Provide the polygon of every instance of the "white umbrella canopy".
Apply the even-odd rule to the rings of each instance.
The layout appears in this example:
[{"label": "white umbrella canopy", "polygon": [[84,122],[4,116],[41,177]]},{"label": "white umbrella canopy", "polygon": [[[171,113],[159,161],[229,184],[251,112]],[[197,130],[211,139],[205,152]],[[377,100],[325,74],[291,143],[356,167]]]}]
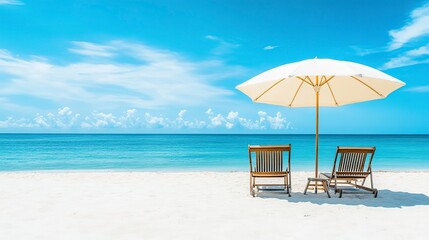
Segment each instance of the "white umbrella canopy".
[{"label": "white umbrella canopy", "polygon": [[316,96],[315,91],[319,86],[319,106],[339,106],[359,102],[377,99],[384,98],[390,93],[404,85],[405,83],[393,77],[373,68],[357,63],[327,59],[310,59],[294,63],[284,65],[274,68],[262,73],[239,85],[236,88],[246,94],[255,102],[265,103],[291,107],[314,107],[316,103]]},{"label": "white umbrella canopy", "polygon": [[392,92],[405,85],[405,83],[376,69],[360,64],[352,62],[327,59],[318,59],[316,58],[283,65],[266,71],[237,86],[236,88],[250,97],[252,101],[257,102],[290,107],[316,107],[316,164],[315,175],[318,176],[318,132],[319,106],[338,106],[377,99],[384,98]]}]

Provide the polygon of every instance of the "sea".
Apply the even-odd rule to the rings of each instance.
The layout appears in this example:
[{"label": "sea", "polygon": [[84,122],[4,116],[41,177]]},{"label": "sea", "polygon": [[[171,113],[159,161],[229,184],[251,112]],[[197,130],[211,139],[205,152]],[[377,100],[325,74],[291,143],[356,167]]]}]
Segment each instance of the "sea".
[{"label": "sea", "polygon": [[[292,150],[291,167],[292,171],[314,171],[315,165],[315,135],[243,134],[117,134],[0,134],[0,171],[158,171],[165,172],[188,171],[249,171],[248,145],[268,145],[291,144]],[[374,171],[400,171],[404,170],[411,171],[429,170],[429,135],[327,135],[321,134],[319,142],[319,170],[328,172],[332,167],[334,157],[337,146],[375,146],[376,150],[372,166]]]}]

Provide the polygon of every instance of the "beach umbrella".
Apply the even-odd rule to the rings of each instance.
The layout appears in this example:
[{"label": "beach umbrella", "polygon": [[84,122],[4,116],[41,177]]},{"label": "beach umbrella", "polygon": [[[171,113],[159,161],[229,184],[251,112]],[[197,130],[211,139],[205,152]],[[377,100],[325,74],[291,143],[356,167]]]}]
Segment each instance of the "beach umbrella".
[{"label": "beach umbrella", "polygon": [[405,83],[376,69],[360,64],[352,62],[327,59],[319,59],[315,58],[287,64],[274,68],[262,73],[235,87],[251,98],[253,102],[263,103],[291,107],[316,107],[315,152],[315,177],[318,177],[319,106],[340,106],[353,103],[384,98],[392,92],[405,85]]}]

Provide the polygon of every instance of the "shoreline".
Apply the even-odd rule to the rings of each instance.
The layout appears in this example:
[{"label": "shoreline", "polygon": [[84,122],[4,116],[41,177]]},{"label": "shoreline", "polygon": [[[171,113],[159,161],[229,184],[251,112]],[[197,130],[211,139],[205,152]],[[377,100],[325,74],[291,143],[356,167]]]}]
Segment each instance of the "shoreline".
[{"label": "shoreline", "polygon": [[[20,133],[14,132],[0,132],[0,135],[303,135],[314,136],[314,133],[120,133],[110,132],[112,133],[106,132],[102,133],[94,132],[71,133],[57,132],[24,132]],[[319,133],[319,135],[336,135],[343,136],[341,135],[362,136],[379,136],[377,135],[384,136],[429,136],[429,133]]]},{"label": "shoreline", "polygon": [[[89,170],[81,169],[74,170],[21,170],[11,171],[7,170],[5,171],[0,170],[0,174],[21,173],[134,173],[132,172],[141,173],[245,173],[249,174],[249,171],[222,170],[192,170],[188,169],[156,170],[132,169],[87,169]],[[429,173],[429,169],[410,169],[408,170],[373,170],[373,173]],[[298,173],[303,173],[314,174],[314,171],[308,170],[300,170],[294,171],[292,170],[291,174]],[[318,171],[321,172],[329,172],[327,171]]]}]

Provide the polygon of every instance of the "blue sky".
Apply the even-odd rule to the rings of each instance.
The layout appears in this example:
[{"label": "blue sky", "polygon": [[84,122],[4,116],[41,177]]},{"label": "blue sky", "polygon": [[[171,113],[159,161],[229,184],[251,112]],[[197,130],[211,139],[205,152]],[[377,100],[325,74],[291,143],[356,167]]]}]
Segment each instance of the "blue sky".
[{"label": "blue sky", "polygon": [[211,1],[50,1],[0,0],[0,132],[63,132],[174,133],[314,133],[314,108],[288,108],[254,103],[234,87],[262,72],[279,65],[316,57],[358,62],[381,70],[405,82],[406,86],[391,94],[385,99],[332,108],[322,108],[320,114],[320,133],[429,133],[429,26],[429,1],[423,1]]}]

